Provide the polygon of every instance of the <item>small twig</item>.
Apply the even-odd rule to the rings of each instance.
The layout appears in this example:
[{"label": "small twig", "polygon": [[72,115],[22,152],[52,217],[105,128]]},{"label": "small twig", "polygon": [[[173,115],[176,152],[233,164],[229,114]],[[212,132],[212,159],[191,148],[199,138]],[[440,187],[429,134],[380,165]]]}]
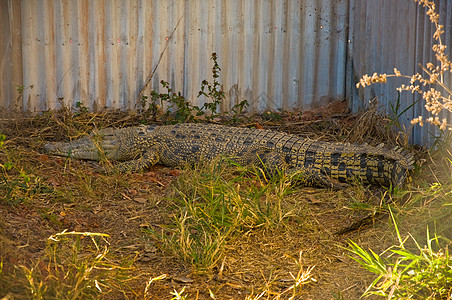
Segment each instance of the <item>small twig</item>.
[{"label": "small twig", "polygon": [[138,104],[145,90],[151,81],[156,71],[169,44],[172,39],[174,34],[184,15],[182,15],[179,19],[176,25],[168,38],[164,48],[160,55],[159,59],[157,63],[146,82],[142,89],[141,89],[139,94],[136,100],[136,105]]}]

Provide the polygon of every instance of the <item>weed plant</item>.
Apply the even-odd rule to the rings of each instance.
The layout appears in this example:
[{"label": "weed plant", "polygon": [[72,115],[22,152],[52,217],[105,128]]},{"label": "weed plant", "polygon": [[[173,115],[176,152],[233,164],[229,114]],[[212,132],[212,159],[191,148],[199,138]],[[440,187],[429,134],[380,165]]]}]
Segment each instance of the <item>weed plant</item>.
[{"label": "weed plant", "polygon": [[[164,122],[171,123],[197,122],[201,119],[211,121],[221,116],[220,112],[220,107],[226,97],[221,84],[219,81],[221,69],[218,63],[218,58],[216,53],[212,53],[211,59],[213,62],[212,72],[213,82],[211,83],[206,80],[202,81],[198,97],[205,97],[206,101],[201,107],[192,105],[190,101],[183,96],[181,92],[177,92],[172,89],[167,81],[161,80],[160,83],[167,92],[159,93],[155,90],[151,91],[150,100],[148,96],[141,96],[141,107],[148,107],[144,114],[155,120],[159,114],[162,107],[166,105],[166,111],[163,115]],[[232,106],[232,112],[231,116],[233,124],[238,121],[238,116],[250,105],[246,99]]]},{"label": "weed plant", "polygon": [[[164,115],[164,118],[171,123],[178,123],[191,122],[195,121],[195,116],[193,112],[197,109],[179,92],[174,92],[170,87],[168,82],[162,80],[161,83],[163,87],[167,90],[166,93],[158,93],[154,91],[151,92],[151,99],[153,103],[150,107],[150,109],[154,109],[159,106],[155,102],[159,99],[163,107],[163,102],[167,102],[168,104],[167,110]],[[153,110],[152,115],[155,116],[157,112]]]},{"label": "weed plant", "polygon": [[211,84],[206,80],[202,81],[201,89],[198,94],[198,98],[199,97],[203,96],[212,101],[206,103],[197,111],[200,115],[204,114],[204,111],[207,112],[206,117],[207,120],[212,120],[219,116],[218,110],[219,110],[221,104],[225,99],[225,93],[223,90],[221,85],[218,80],[220,76],[221,69],[217,61],[217,57],[216,53],[212,53],[211,59],[213,60],[214,64],[212,69],[213,83]]}]

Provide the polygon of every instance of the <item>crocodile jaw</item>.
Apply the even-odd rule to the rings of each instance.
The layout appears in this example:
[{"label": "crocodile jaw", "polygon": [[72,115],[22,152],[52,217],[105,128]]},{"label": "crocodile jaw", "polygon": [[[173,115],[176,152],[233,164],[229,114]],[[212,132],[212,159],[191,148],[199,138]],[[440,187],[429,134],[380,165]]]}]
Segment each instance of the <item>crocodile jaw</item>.
[{"label": "crocodile jaw", "polygon": [[111,159],[116,159],[118,154],[119,146],[119,142],[117,139],[113,139],[109,138],[105,139],[105,137],[98,141],[94,137],[90,136],[88,137],[84,137],[80,139],[69,142],[55,142],[49,143],[44,146],[44,149],[46,153],[54,155],[70,157],[78,159],[95,160],[101,160],[102,158]]}]

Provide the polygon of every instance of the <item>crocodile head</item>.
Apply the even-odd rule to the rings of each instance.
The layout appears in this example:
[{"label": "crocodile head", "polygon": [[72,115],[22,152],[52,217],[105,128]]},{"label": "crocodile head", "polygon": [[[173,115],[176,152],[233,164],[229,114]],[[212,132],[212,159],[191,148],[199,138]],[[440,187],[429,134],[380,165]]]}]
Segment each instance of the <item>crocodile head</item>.
[{"label": "crocodile head", "polygon": [[104,129],[94,132],[90,135],[68,142],[54,142],[46,144],[44,147],[46,153],[54,155],[70,157],[78,159],[95,160],[107,159],[121,161],[132,159],[140,155],[142,152],[143,147],[149,146],[148,136],[155,128],[155,126],[138,126],[119,129],[109,128]]}]

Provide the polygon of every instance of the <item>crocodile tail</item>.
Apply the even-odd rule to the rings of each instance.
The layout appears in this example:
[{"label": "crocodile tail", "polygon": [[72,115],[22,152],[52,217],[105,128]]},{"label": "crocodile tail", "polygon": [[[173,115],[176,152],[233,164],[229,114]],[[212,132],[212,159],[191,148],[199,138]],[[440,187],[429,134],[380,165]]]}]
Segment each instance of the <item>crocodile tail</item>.
[{"label": "crocodile tail", "polygon": [[391,178],[391,183],[393,187],[401,186],[404,182],[408,175],[410,170],[414,169],[414,165],[415,161],[413,153],[412,153],[397,146],[390,150],[390,151],[395,153],[398,158],[396,163],[392,171]]}]

